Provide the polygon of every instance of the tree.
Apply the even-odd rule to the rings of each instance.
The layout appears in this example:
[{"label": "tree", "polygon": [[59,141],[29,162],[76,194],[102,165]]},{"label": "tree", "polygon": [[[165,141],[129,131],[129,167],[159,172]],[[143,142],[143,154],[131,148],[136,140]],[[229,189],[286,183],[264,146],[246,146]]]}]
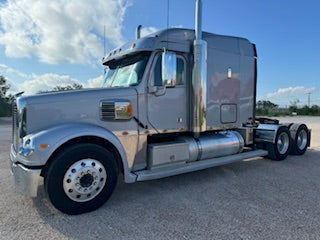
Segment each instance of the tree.
[{"label": "tree", "polygon": [[8,95],[7,97],[7,91],[9,90],[10,86],[11,85],[7,84],[7,80],[4,76],[0,75],[0,117],[4,117],[12,115],[11,114],[11,107],[10,103],[12,98],[12,95]]},{"label": "tree", "polygon": [[2,99],[6,98],[6,94],[7,92],[10,87],[9,83],[8,85],[7,82],[6,78],[1,75],[0,76],[0,95],[1,99]]},{"label": "tree", "polygon": [[83,88],[84,87],[80,84],[74,83],[75,84],[64,86],[60,86],[58,85],[55,87],[50,91],[40,91],[37,93],[43,93],[54,92],[61,91],[74,90],[78,90]]},{"label": "tree", "polygon": [[264,100],[260,100],[259,102],[258,100],[257,106],[258,108],[263,109],[269,109],[267,110],[273,109],[278,107],[278,105],[271,102],[272,101],[266,100],[268,101]]},{"label": "tree", "polygon": [[297,104],[301,101],[299,99],[295,99],[295,100],[290,101],[290,105],[291,104],[289,108],[289,111],[293,112],[297,112],[298,108]]},{"label": "tree", "polygon": [[268,100],[259,100],[257,103],[257,112],[256,110],[257,115],[267,115],[269,114],[271,110],[278,108],[278,105]]},{"label": "tree", "polygon": [[72,85],[63,86],[65,87],[61,86],[57,86],[53,88],[53,91],[59,91],[74,90],[81,89],[84,87],[80,84],[75,83],[71,86]]},{"label": "tree", "polygon": [[316,105],[311,106],[313,107],[307,107],[309,106],[305,105],[301,108],[297,108],[297,111],[298,115],[306,115],[319,116],[320,114],[320,107]]}]

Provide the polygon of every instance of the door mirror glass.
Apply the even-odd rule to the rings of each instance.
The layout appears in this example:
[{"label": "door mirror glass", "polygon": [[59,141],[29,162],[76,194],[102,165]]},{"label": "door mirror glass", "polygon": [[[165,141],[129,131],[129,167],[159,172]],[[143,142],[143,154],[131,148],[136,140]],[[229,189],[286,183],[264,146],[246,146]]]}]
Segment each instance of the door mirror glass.
[{"label": "door mirror glass", "polygon": [[174,87],[176,84],[177,60],[176,53],[166,51],[162,53],[162,76],[163,86],[168,87]]}]

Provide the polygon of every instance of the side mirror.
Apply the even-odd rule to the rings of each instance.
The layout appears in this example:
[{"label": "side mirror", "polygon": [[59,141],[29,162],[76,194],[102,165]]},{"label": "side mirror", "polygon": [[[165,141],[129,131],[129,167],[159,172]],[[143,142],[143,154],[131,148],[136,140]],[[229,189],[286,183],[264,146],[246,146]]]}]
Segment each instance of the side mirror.
[{"label": "side mirror", "polygon": [[164,51],[162,54],[162,76],[163,86],[166,87],[174,87],[176,84],[177,61],[176,54],[177,53]]}]

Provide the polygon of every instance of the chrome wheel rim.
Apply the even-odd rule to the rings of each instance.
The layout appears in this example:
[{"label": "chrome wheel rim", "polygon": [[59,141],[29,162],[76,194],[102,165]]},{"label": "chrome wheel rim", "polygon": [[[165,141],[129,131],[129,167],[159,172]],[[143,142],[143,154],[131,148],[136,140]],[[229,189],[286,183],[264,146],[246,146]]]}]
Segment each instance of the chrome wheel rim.
[{"label": "chrome wheel rim", "polygon": [[282,132],[282,134],[281,132],[278,138],[277,145],[278,150],[280,154],[285,154],[287,151],[289,147],[289,137],[287,133],[286,132]]},{"label": "chrome wheel rim", "polygon": [[94,198],[101,192],[104,187],[106,183],[107,175],[106,171],[103,165],[99,161],[92,159],[84,159],[76,162],[69,167],[64,176],[63,183],[63,188],[66,195],[72,200],[78,202],[85,202],[90,200]]},{"label": "chrome wheel rim", "polygon": [[302,150],[306,147],[307,143],[307,133],[303,128],[299,133],[297,139],[297,147],[301,150]]}]

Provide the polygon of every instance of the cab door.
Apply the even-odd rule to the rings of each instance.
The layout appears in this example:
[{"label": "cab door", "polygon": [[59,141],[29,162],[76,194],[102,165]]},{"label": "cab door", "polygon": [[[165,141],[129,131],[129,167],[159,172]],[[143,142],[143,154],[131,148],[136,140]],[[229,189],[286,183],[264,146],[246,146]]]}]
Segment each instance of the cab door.
[{"label": "cab door", "polygon": [[183,56],[177,55],[177,66],[176,85],[173,87],[163,87],[161,72],[162,66],[162,54],[157,54],[154,59],[148,85],[149,88],[148,93],[148,102],[147,107],[149,124],[159,133],[183,131],[187,130],[188,124],[188,110],[189,110],[187,98],[188,98],[188,94],[186,82],[187,78],[186,69],[186,61]]}]

